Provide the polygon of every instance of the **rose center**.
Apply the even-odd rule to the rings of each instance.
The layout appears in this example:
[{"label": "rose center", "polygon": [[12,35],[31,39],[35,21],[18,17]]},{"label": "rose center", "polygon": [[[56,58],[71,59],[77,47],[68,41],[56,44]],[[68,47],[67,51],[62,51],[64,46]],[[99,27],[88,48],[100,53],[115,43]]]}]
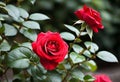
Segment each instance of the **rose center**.
[{"label": "rose center", "polygon": [[58,42],[54,41],[49,41],[46,46],[47,50],[47,52],[52,53],[53,52],[57,52],[59,50],[59,46]]}]

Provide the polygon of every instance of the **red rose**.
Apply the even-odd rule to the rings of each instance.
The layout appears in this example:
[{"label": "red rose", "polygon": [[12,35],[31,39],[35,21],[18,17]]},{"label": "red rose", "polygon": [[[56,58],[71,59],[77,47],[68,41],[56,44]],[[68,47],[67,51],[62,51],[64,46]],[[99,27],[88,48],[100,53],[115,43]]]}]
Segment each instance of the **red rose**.
[{"label": "red rose", "polygon": [[98,32],[99,27],[101,29],[105,28],[104,27],[101,23],[101,20],[100,13],[93,9],[88,7],[87,7],[85,4],[83,8],[78,10],[74,12],[77,17],[81,20],[85,21],[92,29],[94,32]]},{"label": "red rose", "polygon": [[45,69],[49,70],[53,70],[59,63],[60,62],[64,60],[64,58],[68,52],[68,47],[67,43],[65,43],[63,39],[61,37],[59,33],[55,32],[50,32],[50,31],[45,33],[41,32],[42,33],[38,34],[37,40],[34,42],[32,44],[33,51],[40,57],[40,61],[42,65],[43,65]]},{"label": "red rose", "polygon": [[95,75],[95,81],[93,82],[112,82],[108,76],[104,74],[97,74],[99,75]]}]

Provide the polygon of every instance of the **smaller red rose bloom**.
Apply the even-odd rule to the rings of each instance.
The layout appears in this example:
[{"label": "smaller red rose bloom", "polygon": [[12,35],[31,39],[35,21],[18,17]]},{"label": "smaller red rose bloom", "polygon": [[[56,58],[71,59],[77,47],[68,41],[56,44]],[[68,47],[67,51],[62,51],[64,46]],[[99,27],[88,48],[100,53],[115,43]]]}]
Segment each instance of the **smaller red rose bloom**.
[{"label": "smaller red rose bloom", "polygon": [[100,13],[95,10],[91,8],[86,6],[85,4],[83,8],[78,10],[74,12],[77,17],[81,20],[85,21],[92,29],[93,31],[97,33],[98,31],[98,29],[103,29],[104,27],[101,22],[101,20]]},{"label": "smaller red rose bloom", "polygon": [[93,82],[112,82],[108,76],[104,74],[100,74],[93,76],[95,77],[95,81]]},{"label": "smaller red rose bloom", "polygon": [[49,31],[45,33],[41,32],[42,33],[38,34],[37,39],[36,41],[32,43],[32,47],[34,52],[40,57],[40,61],[42,65],[43,65],[45,69],[50,70],[56,69],[55,68],[59,63],[59,62],[63,61],[65,56],[67,55],[68,51],[68,46],[66,42],[61,38],[60,34],[56,32],[51,32]]}]

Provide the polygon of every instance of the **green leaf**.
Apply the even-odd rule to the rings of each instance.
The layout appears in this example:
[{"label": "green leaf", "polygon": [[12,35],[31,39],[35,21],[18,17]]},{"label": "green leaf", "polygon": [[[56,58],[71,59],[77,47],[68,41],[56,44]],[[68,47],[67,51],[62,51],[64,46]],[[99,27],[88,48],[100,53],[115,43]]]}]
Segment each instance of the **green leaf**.
[{"label": "green leaf", "polygon": [[8,14],[7,8],[2,6],[0,6],[0,11],[1,9],[0,13]]},{"label": "green leaf", "polygon": [[[4,6],[0,6],[0,13],[3,14],[8,14],[7,8]],[[0,19],[1,21],[1,17]]]},{"label": "green leaf", "polygon": [[22,28],[20,31],[21,35],[22,34],[29,39],[33,41],[35,41],[37,37],[37,33],[33,30],[25,28]]},{"label": "green leaf", "polygon": [[91,58],[92,57],[91,53],[87,50],[86,49],[83,53],[83,55],[85,55],[87,57]]},{"label": "green leaf", "polygon": [[51,19],[49,17],[41,13],[33,13],[35,14],[31,14],[29,18],[33,20],[44,20]]},{"label": "green leaf", "polygon": [[17,31],[14,26],[8,24],[4,24],[5,30],[5,36],[15,36],[17,33]]},{"label": "green leaf", "polygon": [[0,21],[3,21],[4,19],[4,17],[3,19],[0,15]]},{"label": "green leaf", "polygon": [[36,1],[37,0],[29,0],[33,5]]},{"label": "green leaf", "polygon": [[45,74],[47,71],[42,67],[40,63],[34,62],[37,64],[31,64],[27,70],[28,73],[33,77],[33,81],[36,82],[41,82],[46,78]]},{"label": "green leaf", "polygon": [[70,54],[70,58],[74,64],[79,63],[85,61],[85,57],[74,52],[71,52]]},{"label": "green leaf", "polygon": [[27,69],[29,70],[27,70],[29,74],[33,76],[33,77],[37,79],[41,79],[43,78],[39,78],[37,77],[41,77],[48,71],[44,69],[41,65],[41,64],[36,62],[36,65],[32,65]]},{"label": "green leaf", "polygon": [[83,49],[82,47],[77,44],[75,44],[73,45],[73,49],[76,53],[80,53]]},{"label": "green leaf", "polygon": [[99,48],[98,45],[92,42],[88,41],[87,41],[84,43],[87,48],[91,48],[89,49],[92,53],[96,53],[94,52],[98,51]]},{"label": "green leaf", "polygon": [[80,35],[82,36],[87,35],[87,32],[81,32]]},{"label": "green leaf", "polygon": [[71,78],[70,81],[71,82],[80,82],[80,80],[75,78]]},{"label": "green leaf", "polygon": [[[7,5],[6,8],[7,11],[10,16],[12,17],[14,21],[19,22],[23,22],[25,20],[19,16],[22,16],[19,14],[23,12],[19,11],[19,8],[13,5]],[[26,15],[25,13],[24,15]]]},{"label": "green leaf", "polygon": [[77,69],[76,69],[72,71],[72,77],[80,80],[81,81],[83,81],[84,75],[81,70]]},{"label": "green leaf", "polygon": [[68,28],[70,30],[76,33],[77,36],[79,36],[80,32],[78,31],[79,30],[74,27],[66,24],[64,26]]},{"label": "green leaf", "polygon": [[20,15],[20,13],[18,9],[18,8],[13,5],[7,5],[6,7],[9,15],[15,19],[15,20],[19,20],[18,19]]},{"label": "green leaf", "polygon": [[110,18],[112,18],[110,13],[106,11],[102,11],[101,14],[102,18],[107,21],[111,21],[112,19]]},{"label": "green leaf", "polygon": [[32,50],[32,47],[30,42],[26,42],[19,45],[20,46],[26,47]]},{"label": "green leaf", "polygon": [[62,82],[62,80],[61,75],[55,72],[52,72],[47,75],[49,76],[48,79],[49,81],[47,82]]},{"label": "green leaf", "polygon": [[81,25],[80,31],[84,31],[86,29],[87,25],[84,21]]},{"label": "green leaf", "polygon": [[90,75],[85,75],[84,78],[85,82],[92,82],[96,79]]},{"label": "green leaf", "polygon": [[0,45],[0,51],[9,51],[11,47],[7,41],[5,39]]},{"label": "green leaf", "polygon": [[28,60],[32,57],[33,53],[27,48],[23,47],[18,47],[20,48],[17,48],[8,53],[8,66],[12,68],[27,68],[30,64],[30,60]]},{"label": "green leaf", "polygon": [[26,59],[23,58],[21,59],[16,60],[9,64],[11,65],[8,65],[12,68],[27,68],[28,67],[30,62],[29,59],[24,58]]},{"label": "green leaf", "polygon": [[0,35],[0,41],[2,41],[2,37]]},{"label": "green leaf", "polygon": [[86,66],[89,70],[93,72],[96,71],[97,67],[96,63],[94,62],[96,61],[90,60],[88,62],[87,60],[84,64],[85,66],[86,64]]},{"label": "green leaf", "polygon": [[20,17],[16,20],[17,19],[14,19],[15,21],[20,23],[24,22],[24,19]]},{"label": "green leaf", "polygon": [[29,14],[28,13],[25,9],[21,8],[18,8],[19,12],[20,12],[20,16],[24,18],[28,18]]},{"label": "green leaf", "polygon": [[72,34],[68,32],[63,32],[60,34],[63,39],[72,41],[73,40],[75,39],[75,36]]},{"label": "green leaf", "polygon": [[97,57],[104,61],[109,62],[118,62],[117,58],[111,53],[107,51],[101,51],[97,53]]},{"label": "green leaf", "polygon": [[86,29],[89,36],[92,41],[93,34],[93,30],[89,27],[87,25]]},{"label": "green leaf", "polygon": [[28,28],[33,29],[40,29],[40,26],[37,22],[33,21],[26,21],[22,23],[24,24],[23,25]]},{"label": "green leaf", "polygon": [[0,27],[2,27],[2,24],[0,20]]},{"label": "green leaf", "polygon": [[4,14],[0,14],[0,20],[3,21],[6,19],[9,19],[9,16]]},{"label": "green leaf", "polygon": [[75,22],[74,25],[77,24],[81,24],[85,22],[83,20],[79,20]]},{"label": "green leaf", "polygon": [[7,5],[5,3],[1,2],[0,1],[0,6],[6,7],[5,6]]},{"label": "green leaf", "polygon": [[69,63],[65,63],[63,64],[66,70],[67,70],[71,69],[71,65]]}]

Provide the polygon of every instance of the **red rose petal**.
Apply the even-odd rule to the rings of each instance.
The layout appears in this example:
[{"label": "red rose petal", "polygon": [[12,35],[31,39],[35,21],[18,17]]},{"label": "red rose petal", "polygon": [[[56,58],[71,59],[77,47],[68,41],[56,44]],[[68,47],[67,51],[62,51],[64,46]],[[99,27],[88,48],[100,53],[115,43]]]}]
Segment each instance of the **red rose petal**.
[{"label": "red rose petal", "polygon": [[46,70],[51,70],[55,69],[58,64],[57,62],[51,61],[41,58],[40,61],[42,65],[43,65]]},{"label": "red rose petal", "polygon": [[65,56],[67,55],[68,51],[68,46],[66,42],[61,38],[60,34],[56,32],[51,32],[49,31],[45,33],[41,32],[42,33],[38,34],[37,40],[34,42],[32,44],[33,51],[38,55],[39,58],[40,56],[40,61],[43,66],[48,70],[52,70],[57,66],[59,62],[63,61]]},{"label": "red rose petal", "polygon": [[111,80],[107,75],[103,74],[99,74],[94,76],[95,77],[95,81],[93,82],[113,82]]}]

